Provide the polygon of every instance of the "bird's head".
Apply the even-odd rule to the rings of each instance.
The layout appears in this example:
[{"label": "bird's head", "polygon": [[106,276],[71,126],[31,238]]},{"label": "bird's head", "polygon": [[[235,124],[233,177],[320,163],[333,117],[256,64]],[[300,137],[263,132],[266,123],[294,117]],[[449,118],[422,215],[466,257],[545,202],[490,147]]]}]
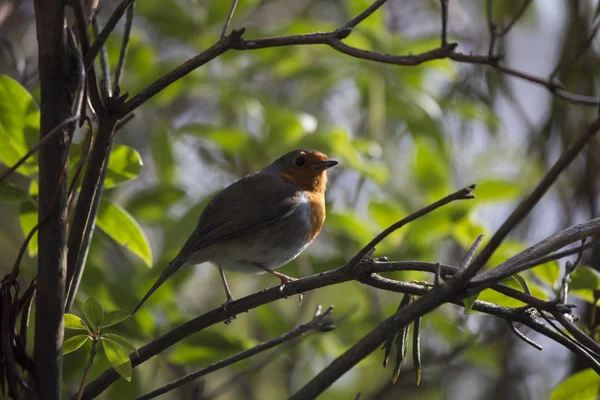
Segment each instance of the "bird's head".
[{"label": "bird's head", "polygon": [[329,160],[326,155],[318,151],[301,149],[292,151],[284,155],[271,164],[267,169],[270,172],[277,174],[287,181],[296,185],[306,191],[324,192],[326,187],[327,179],[327,175],[326,171],[330,168],[338,164],[338,162],[333,160]]}]

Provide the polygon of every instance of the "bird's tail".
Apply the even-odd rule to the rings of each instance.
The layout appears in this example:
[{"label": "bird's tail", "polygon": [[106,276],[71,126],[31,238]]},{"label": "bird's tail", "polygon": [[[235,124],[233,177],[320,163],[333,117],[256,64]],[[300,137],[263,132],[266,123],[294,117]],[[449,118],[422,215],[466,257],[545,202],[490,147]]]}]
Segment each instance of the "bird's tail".
[{"label": "bird's tail", "polygon": [[167,267],[164,271],[135,308],[131,314],[134,315],[148,299],[164,282],[178,271],[183,266],[185,262],[178,257],[169,263]]}]

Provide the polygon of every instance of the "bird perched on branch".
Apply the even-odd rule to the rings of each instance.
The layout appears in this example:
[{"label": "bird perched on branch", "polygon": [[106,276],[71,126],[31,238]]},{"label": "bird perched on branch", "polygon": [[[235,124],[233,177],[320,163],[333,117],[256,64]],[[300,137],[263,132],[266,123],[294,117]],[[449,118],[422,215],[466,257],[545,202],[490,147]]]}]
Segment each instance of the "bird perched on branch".
[{"label": "bird perched on branch", "polygon": [[296,279],[274,271],[295,258],[311,243],[320,232],[325,219],[325,208],[324,197],[327,180],[327,170],[338,164],[322,153],[312,150],[296,150],[284,155],[260,171],[243,177],[217,194],[203,210],[196,228],[186,242],[181,250],[135,308],[133,315],[161,284],[183,267],[210,261],[218,266],[227,298],[224,307],[234,300],[223,270],[251,273],[269,272],[279,278],[282,286]]}]

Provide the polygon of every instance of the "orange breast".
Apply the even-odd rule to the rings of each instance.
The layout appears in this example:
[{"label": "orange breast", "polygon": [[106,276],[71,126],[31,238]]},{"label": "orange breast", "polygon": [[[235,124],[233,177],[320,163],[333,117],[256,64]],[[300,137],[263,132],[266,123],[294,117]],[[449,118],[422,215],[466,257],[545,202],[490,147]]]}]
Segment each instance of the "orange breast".
[{"label": "orange breast", "polygon": [[312,231],[307,235],[312,242],[320,232],[322,227],[325,220],[326,213],[325,208],[324,197],[324,193],[320,192],[316,192],[306,191],[306,194],[309,200],[311,211],[311,221]]}]

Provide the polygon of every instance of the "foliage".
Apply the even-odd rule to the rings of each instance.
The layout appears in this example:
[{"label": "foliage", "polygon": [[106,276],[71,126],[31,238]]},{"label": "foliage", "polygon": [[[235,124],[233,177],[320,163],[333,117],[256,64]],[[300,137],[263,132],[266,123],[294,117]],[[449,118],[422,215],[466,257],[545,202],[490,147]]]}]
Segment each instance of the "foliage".
[{"label": "foliage", "polygon": [[[400,294],[375,292],[354,282],[309,293],[300,309],[293,301],[278,301],[239,316],[233,324],[214,326],[179,343],[162,357],[133,370],[128,354],[172,327],[221,305],[223,298],[216,269],[203,266],[176,275],[159,290],[132,321],[124,311],[105,312],[103,307],[131,310],[186,241],[205,205],[217,190],[248,173],[260,169],[285,152],[295,148],[317,148],[342,163],[330,176],[327,223],[318,241],[281,271],[292,276],[305,276],[338,268],[378,233],[407,214],[463,185],[477,181],[476,202],[449,205],[389,236],[376,251],[392,260],[439,260],[457,266],[479,233],[489,238],[506,209],[527,193],[546,167],[547,150],[527,152],[527,145],[514,145],[506,138],[509,122],[497,114],[496,101],[510,99],[510,88],[503,79],[445,59],[410,67],[390,66],[354,59],[323,46],[273,48],[248,52],[229,52],[171,85],[135,112],[135,118],[118,131],[111,153],[96,225],[102,233],[94,236],[76,305],[86,318],[65,314],[64,327],[76,333],[65,340],[65,390],[70,393],[78,386],[93,343],[104,356],[91,365],[89,381],[112,365],[131,385],[117,384],[102,396],[109,399],[132,398],[195,368],[205,366],[289,330],[318,304],[335,304],[337,316],[344,316],[335,333],[290,349],[288,360],[278,360],[263,373],[252,375],[256,362],[233,364],[220,378],[244,372],[241,382],[251,382],[255,393],[267,393],[274,398],[285,398],[384,319],[395,313]],[[138,2],[121,91],[135,94],[180,63],[216,41],[231,3],[224,1],[191,2],[183,0]],[[499,377],[506,355],[504,330],[498,325],[479,322],[484,317],[470,309],[476,299],[508,307],[521,307],[523,303],[488,289],[464,301],[468,312],[444,308],[424,317],[421,326],[424,379],[434,361],[469,341],[471,349],[450,359],[467,369],[483,369],[487,384]],[[308,2],[300,8],[284,1],[279,12],[255,0],[240,2],[232,27],[247,26],[247,38],[332,30],[347,16],[355,15],[372,2],[357,0],[327,5],[329,12],[322,12],[323,2]],[[11,167],[37,142],[39,135],[39,86],[23,87],[16,74],[0,75],[0,163]],[[38,167],[36,155],[23,164],[10,179],[0,182],[0,215],[3,220],[0,271],[9,271],[22,240],[38,223]],[[362,48],[397,54],[417,53],[437,46],[437,35],[389,31],[387,11],[375,13],[358,26],[346,43]],[[353,398],[357,392],[374,393],[386,385],[390,376],[381,373],[381,353],[364,360],[350,378],[333,387],[326,398]],[[546,300],[557,297],[563,275],[560,261],[550,261],[503,283]],[[580,265],[570,277],[570,296],[595,305],[600,284],[600,275],[592,266]],[[560,400],[575,389],[597,395],[597,376],[587,369],[557,385],[550,398]],[[269,276],[232,274],[228,277],[234,293],[241,297],[277,283]],[[504,242],[485,268],[496,266],[535,242],[526,230]],[[85,128],[78,128],[67,165],[71,180],[86,153]],[[34,234],[22,265],[24,284],[35,277],[37,240]],[[107,41],[108,60],[113,70],[118,60],[122,37],[116,32]],[[428,273],[409,271],[389,273],[389,278],[406,281],[433,281]],[[552,103],[558,109],[548,124],[561,128],[576,117]],[[509,20],[517,8],[496,1],[498,21]],[[574,179],[561,182],[561,196],[579,190]],[[587,87],[584,74],[573,73],[574,87]],[[446,383],[436,377],[422,386],[437,390]],[[472,343],[476,325],[486,339]],[[487,87],[483,94],[479,84],[466,83],[465,74]],[[526,24],[535,24],[539,14],[532,12]],[[483,142],[479,147],[469,144],[477,136]],[[428,15],[437,16],[438,9],[427,9]],[[400,343],[399,350],[405,354],[407,343]],[[99,18],[105,22],[111,6]],[[535,230],[542,216],[529,225]],[[218,390],[214,383],[207,381],[210,390]],[[540,139],[531,134],[531,144]]]}]

